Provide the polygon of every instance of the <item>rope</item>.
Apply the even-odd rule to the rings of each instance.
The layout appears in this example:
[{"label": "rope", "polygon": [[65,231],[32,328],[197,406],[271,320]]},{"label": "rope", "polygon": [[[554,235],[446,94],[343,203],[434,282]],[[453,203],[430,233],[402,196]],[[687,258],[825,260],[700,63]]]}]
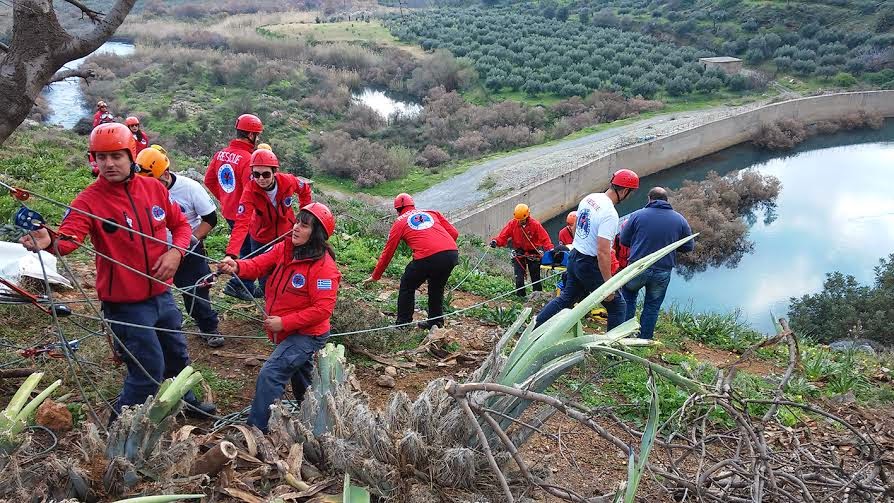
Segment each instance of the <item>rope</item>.
[{"label": "rope", "polygon": [[[49,309],[50,313],[62,344],[62,351],[70,370],[74,377],[79,390],[95,422],[107,433],[109,433],[105,426],[100,420],[92,404],[88,399],[76,370],[72,361],[74,360],[80,369],[86,373],[81,365],[74,356],[67,339],[64,334],[55,309]],[[45,265],[40,253],[37,253],[40,264],[47,293],[47,298],[52,304],[52,291]],[[87,375],[88,379],[93,387],[98,396],[102,397],[95,383],[91,377]],[[32,235],[31,238],[36,248],[36,242]]]},{"label": "rope", "polygon": [[462,280],[459,281],[454,287],[450,289],[449,293],[453,293],[457,289],[475,272],[478,271],[478,268],[483,261],[486,256],[488,255],[490,248],[485,248],[479,259]]}]

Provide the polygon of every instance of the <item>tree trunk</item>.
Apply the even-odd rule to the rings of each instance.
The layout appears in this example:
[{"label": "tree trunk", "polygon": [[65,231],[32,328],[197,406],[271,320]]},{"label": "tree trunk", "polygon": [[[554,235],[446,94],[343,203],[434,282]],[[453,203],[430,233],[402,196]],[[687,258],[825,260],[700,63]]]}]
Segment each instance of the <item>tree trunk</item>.
[{"label": "tree trunk", "polygon": [[13,0],[13,28],[11,41],[5,51],[0,49],[0,102],[0,146],[28,115],[34,105],[35,100],[47,83],[53,81],[57,71],[66,63],[89,54],[112,36],[135,4],[136,0],[118,0],[107,14],[99,16],[75,0],[62,0],[82,9],[87,20],[96,19],[94,29],[74,36],[60,25],[53,7],[53,0]]},{"label": "tree trunk", "polygon": [[191,475],[206,474],[210,476],[214,476],[222,469],[237,457],[238,451],[234,444],[228,441],[224,440],[208,451],[194,462],[191,471]]}]

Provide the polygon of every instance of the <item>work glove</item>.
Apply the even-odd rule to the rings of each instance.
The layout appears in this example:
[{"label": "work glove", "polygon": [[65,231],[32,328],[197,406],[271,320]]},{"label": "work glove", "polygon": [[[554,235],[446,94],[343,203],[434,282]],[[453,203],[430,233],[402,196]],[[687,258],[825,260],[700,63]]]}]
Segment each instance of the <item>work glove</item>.
[{"label": "work glove", "polygon": [[495,248],[497,247],[497,243],[496,240],[491,240],[489,244],[491,248]]}]

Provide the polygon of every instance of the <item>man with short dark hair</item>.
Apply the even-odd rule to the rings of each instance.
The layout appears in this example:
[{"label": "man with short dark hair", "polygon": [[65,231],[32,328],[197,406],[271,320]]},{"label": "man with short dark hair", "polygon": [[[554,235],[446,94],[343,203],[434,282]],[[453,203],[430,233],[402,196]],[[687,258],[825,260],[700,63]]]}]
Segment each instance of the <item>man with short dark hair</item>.
[{"label": "man with short dark hair", "polygon": [[[660,187],[653,187],[648,194],[649,202],[645,207],[631,214],[620,232],[620,244],[630,248],[629,262],[632,263],[668,245],[691,235],[691,229],[685,218],[673,209],[668,200],[667,191]],[[623,286],[621,291],[626,303],[626,320],[632,319],[635,314],[638,292],[645,287],[644,307],[640,317],[640,338],[649,339],[653,337],[660,307],[663,301],[670,281],[671,273],[676,263],[675,258],[676,251],[687,252],[694,249],[694,240],[690,240],[655,263],[649,268]]]}]

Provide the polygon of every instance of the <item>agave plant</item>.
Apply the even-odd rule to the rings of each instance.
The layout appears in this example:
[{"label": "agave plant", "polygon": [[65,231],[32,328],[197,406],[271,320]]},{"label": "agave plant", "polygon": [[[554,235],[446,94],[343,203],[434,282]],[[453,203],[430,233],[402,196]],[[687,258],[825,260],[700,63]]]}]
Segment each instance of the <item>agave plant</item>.
[{"label": "agave plant", "polygon": [[[344,362],[344,347],[328,344],[320,353],[312,387],[294,418],[282,407],[275,406],[270,425],[273,437],[303,443],[306,460],[323,470],[349,474],[372,492],[384,497],[413,494],[433,485],[479,493],[493,492],[492,463],[482,453],[482,437],[475,432],[483,429],[485,441],[496,438],[498,432],[482,419],[478,425],[470,424],[463,410],[448,390],[446,378],[432,381],[413,402],[402,392],[394,393],[384,410],[374,410],[346,384],[352,369]],[[638,321],[631,320],[604,334],[586,334],[580,320],[609,294],[687,241],[690,237],[662,249],[632,264],[572,308],[564,310],[535,329],[530,307],[524,310],[498,341],[492,353],[470,377],[468,382],[501,384],[541,393],[559,377],[584,359],[587,351],[601,351],[645,365],[657,373],[694,392],[704,392],[701,385],[619,348],[640,343],[633,335],[638,331]],[[500,433],[507,432],[531,404],[530,400],[508,395],[476,392],[467,398],[473,407],[498,412]],[[624,490],[625,499],[635,492],[652,441],[640,446],[640,457],[632,457],[630,475]],[[512,432],[512,442],[519,447],[534,430],[526,428]],[[508,451],[497,448],[494,453],[498,467],[505,466],[512,458]],[[553,413],[554,409],[544,408],[527,424],[541,424]],[[423,494],[418,500],[432,499],[432,494]],[[512,350],[506,355],[504,350],[514,340]],[[655,427],[658,412],[650,411],[655,416],[651,428]]]},{"label": "agave plant", "polygon": [[29,401],[29,397],[44,375],[43,373],[32,373],[22,384],[12,398],[6,408],[0,414],[0,454],[11,454],[21,443],[23,439],[21,435],[27,424],[28,419],[36,410],[39,405],[57,388],[61,385],[61,380],[55,381],[36,397]]}]

